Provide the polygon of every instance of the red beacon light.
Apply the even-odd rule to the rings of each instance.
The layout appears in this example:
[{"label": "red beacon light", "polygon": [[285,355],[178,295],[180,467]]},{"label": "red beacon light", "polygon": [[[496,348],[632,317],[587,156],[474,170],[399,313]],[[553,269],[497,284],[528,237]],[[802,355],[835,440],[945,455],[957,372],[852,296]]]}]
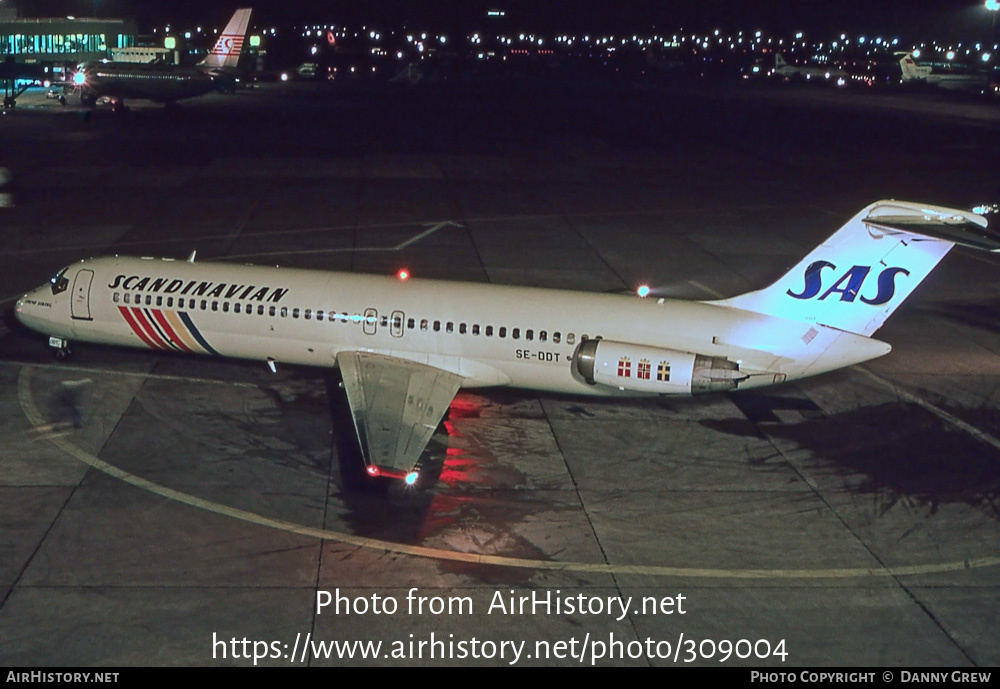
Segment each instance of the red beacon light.
[{"label": "red beacon light", "polygon": [[401,281],[407,281],[410,277],[410,272],[405,268],[400,268],[397,273],[397,278]]}]

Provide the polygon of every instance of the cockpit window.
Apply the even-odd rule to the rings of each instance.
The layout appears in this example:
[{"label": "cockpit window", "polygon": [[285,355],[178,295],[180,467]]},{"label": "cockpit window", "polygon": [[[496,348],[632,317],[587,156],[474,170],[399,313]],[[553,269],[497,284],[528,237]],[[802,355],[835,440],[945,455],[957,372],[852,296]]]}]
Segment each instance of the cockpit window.
[{"label": "cockpit window", "polygon": [[50,279],[50,285],[53,295],[56,295],[66,290],[68,286],[68,278],[65,277],[65,273],[68,268],[68,266],[62,269]]}]

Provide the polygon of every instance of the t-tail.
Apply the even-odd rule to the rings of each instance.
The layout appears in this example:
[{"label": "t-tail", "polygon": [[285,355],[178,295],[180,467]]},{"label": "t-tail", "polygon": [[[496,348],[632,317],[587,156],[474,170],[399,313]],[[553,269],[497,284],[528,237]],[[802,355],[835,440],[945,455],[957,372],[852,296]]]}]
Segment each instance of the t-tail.
[{"label": "t-tail", "polygon": [[798,265],[769,287],[714,303],[791,320],[817,324],[868,337],[877,331],[955,244],[990,251],[1000,251],[1000,237],[986,230],[988,220],[971,212],[916,203],[886,200],[871,204],[804,258]]},{"label": "t-tail", "polygon": [[895,55],[900,58],[899,63],[902,75],[902,80],[905,82],[920,81],[925,80],[932,71],[930,67],[918,65],[912,52],[899,52]]},{"label": "t-tail", "polygon": [[244,8],[236,11],[215,44],[210,53],[199,63],[199,67],[210,71],[233,70],[237,68],[247,32],[252,9]]}]

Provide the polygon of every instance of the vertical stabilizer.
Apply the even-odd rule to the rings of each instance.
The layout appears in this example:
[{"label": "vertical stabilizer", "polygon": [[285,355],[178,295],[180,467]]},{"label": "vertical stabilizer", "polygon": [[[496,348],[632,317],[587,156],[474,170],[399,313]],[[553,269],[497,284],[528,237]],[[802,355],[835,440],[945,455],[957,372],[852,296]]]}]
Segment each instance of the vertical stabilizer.
[{"label": "vertical stabilizer", "polygon": [[250,7],[236,11],[215,44],[208,56],[200,62],[199,66],[213,71],[220,70],[236,70],[249,26],[249,22],[252,10]]},{"label": "vertical stabilizer", "polygon": [[986,231],[986,219],[970,212],[922,204],[894,201],[880,201],[865,208],[770,287],[715,303],[783,318],[822,325],[865,336],[873,334],[931,271],[955,244],[992,251],[1000,250],[999,238]]}]

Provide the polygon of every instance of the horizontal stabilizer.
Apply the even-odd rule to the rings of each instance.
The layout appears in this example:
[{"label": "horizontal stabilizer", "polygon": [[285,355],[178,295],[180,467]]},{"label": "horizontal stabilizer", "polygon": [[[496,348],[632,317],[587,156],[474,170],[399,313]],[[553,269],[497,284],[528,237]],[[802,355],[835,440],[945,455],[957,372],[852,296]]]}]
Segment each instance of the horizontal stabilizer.
[{"label": "horizontal stabilizer", "polygon": [[871,228],[888,234],[905,233],[947,241],[961,246],[993,252],[1000,251],[1000,237],[987,229],[987,222],[985,218],[971,213],[946,214],[938,212],[929,212],[923,216],[907,215],[892,215],[870,216],[863,221]]}]

